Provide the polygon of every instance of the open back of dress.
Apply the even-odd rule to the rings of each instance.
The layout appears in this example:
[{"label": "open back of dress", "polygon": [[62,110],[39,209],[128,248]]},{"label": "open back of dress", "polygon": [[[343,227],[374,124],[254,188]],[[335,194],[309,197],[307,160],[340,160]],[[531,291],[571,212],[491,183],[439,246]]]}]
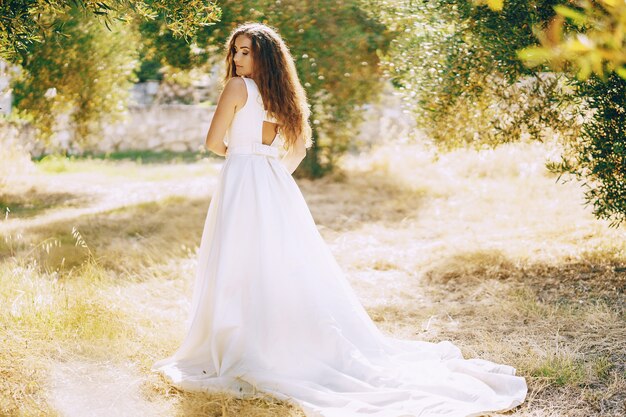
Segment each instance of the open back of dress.
[{"label": "open back of dress", "polygon": [[182,389],[216,392],[226,391],[243,398],[261,391],[299,404],[307,416],[343,417],[362,416],[394,417],[405,416],[463,417],[510,409],[523,401],[528,390],[524,378],[515,375],[515,368],[479,359],[464,359],[459,349],[447,340],[436,343],[391,338],[381,333],[362,306],[317,228],[296,182],[278,159],[277,139],[271,146],[262,144],[262,125],[267,116],[253,79],[244,78],[248,91],[248,101],[235,115],[228,132],[229,153],[219,175],[219,183],[208,210],[200,247],[187,334],[178,350],[170,357],[156,363],[152,368],[161,372]]}]

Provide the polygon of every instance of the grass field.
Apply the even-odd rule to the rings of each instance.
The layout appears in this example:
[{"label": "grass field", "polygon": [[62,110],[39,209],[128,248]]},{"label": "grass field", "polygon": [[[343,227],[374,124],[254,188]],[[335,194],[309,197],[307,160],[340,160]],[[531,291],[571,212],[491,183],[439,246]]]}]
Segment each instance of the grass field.
[{"label": "grass field", "polygon": [[[398,337],[431,341],[452,340],[467,357],[479,357],[515,366],[530,386],[527,401],[510,416],[620,416],[626,414],[626,231],[596,220],[583,202],[580,183],[558,184],[542,163],[555,152],[546,144],[516,144],[485,151],[459,151],[437,156],[417,145],[390,145],[344,159],[340,173],[320,180],[297,180],[320,230],[372,318],[383,331]],[[177,159],[150,157],[147,164],[137,157],[87,160],[44,159],[15,171],[11,178],[0,183],[0,207],[4,214],[0,229],[0,416],[84,416],[87,409],[94,415],[187,416],[303,416],[297,407],[266,397],[242,401],[227,396],[179,392],[149,370],[152,363],[173,352],[181,340],[192,286],[196,250],[222,159],[185,156]]]}]

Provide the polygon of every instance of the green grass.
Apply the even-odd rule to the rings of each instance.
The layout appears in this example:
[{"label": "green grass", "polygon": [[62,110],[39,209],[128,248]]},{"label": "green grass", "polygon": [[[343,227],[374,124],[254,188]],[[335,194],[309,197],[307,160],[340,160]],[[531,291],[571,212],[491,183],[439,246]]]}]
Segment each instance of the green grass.
[{"label": "green grass", "polygon": [[49,172],[66,172],[70,170],[73,162],[98,160],[119,161],[130,161],[142,164],[183,163],[194,162],[210,156],[208,152],[192,151],[175,152],[175,151],[126,150],[120,151],[101,153],[86,152],[82,154],[68,156],[56,154],[42,155],[32,159]]},{"label": "green grass", "polygon": [[554,355],[540,362],[537,367],[531,371],[531,375],[538,378],[546,379],[552,384],[559,386],[571,385],[576,386],[582,384],[585,380],[585,370],[584,363],[574,358],[560,355]]},{"label": "green grass", "polygon": [[141,152],[130,151],[109,154],[76,156],[48,155],[35,162],[36,170],[43,175],[54,174],[60,175],[87,174],[97,176],[101,174],[111,178],[153,181],[169,180],[189,177],[190,174],[205,175],[207,170],[215,171],[211,161],[218,159],[205,153],[195,152]]}]

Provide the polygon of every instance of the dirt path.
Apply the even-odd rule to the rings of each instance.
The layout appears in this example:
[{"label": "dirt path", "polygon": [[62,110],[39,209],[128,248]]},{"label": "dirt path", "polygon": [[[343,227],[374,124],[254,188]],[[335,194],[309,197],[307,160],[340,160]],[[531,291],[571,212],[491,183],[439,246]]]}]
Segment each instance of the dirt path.
[{"label": "dirt path", "polygon": [[[51,176],[46,174],[18,176],[12,179],[13,188],[27,199],[35,200],[42,199],[55,200],[54,196],[59,194],[62,204],[53,206],[33,216],[23,217],[9,213],[0,224],[0,231],[7,233],[27,227],[38,227],[46,224],[73,219],[81,216],[95,214],[127,206],[160,200],[174,196],[182,196],[188,198],[203,196],[209,197],[217,183],[217,172],[222,165],[219,161],[185,166],[181,166],[176,178],[160,180],[154,171],[158,171],[158,167],[148,167],[156,178],[141,178],[125,177],[123,167],[117,175],[103,175],[99,172],[73,173],[63,173]],[[173,171],[171,166],[164,166],[163,170]]]}]

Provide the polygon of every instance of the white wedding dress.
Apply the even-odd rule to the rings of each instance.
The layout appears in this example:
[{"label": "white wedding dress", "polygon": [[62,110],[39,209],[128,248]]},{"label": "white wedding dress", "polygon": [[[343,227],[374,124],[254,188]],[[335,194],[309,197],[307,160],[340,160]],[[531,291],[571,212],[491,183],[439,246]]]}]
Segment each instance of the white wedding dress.
[{"label": "white wedding dress", "polygon": [[180,389],[231,393],[239,397],[247,397],[260,391],[299,405],[307,416],[343,417],[360,416],[380,417],[425,416],[451,417],[478,416],[484,412],[509,410],[523,402],[527,393],[525,378],[517,376],[513,367],[479,359],[464,359],[459,349],[448,340],[437,343],[392,338],[381,333],[363,308],[318,230],[296,182],[278,157],[278,146],[261,144],[262,124],[267,118],[258,89],[253,79],[244,78],[248,92],[247,102],[235,115],[228,132],[228,155],[221,169],[218,186],[210,202],[198,256],[198,265],[186,337],[173,355],[154,364],[153,370],[161,372]]}]

